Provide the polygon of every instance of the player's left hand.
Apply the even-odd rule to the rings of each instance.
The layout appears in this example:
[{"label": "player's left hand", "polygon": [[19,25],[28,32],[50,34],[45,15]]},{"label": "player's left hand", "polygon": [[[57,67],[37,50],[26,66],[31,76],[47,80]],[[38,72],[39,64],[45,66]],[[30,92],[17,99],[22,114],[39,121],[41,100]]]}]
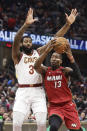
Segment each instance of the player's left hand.
[{"label": "player's left hand", "polygon": [[71,12],[72,13],[68,16],[69,15],[65,13],[67,22],[69,25],[73,24],[78,14],[77,9],[72,9]]},{"label": "player's left hand", "polygon": [[54,38],[54,39],[48,42],[48,47],[47,45],[46,52],[49,53],[53,48],[53,47],[57,45],[57,41],[56,43],[57,38]]}]

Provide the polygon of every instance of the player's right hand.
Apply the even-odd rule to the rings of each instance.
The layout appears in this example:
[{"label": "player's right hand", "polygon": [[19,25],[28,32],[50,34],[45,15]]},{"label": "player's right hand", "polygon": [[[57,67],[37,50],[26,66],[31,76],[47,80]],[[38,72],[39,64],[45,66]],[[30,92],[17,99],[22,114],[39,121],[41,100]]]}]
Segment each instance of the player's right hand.
[{"label": "player's right hand", "polygon": [[75,20],[78,15],[77,9],[73,9],[72,8],[71,13],[68,17],[68,14],[65,13],[67,22],[69,25],[73,24]]},{"label": "player's right hand", "polygon": [[46,53],[49,53],[53,48],[53,47],[57,45],[56,41],[57,39],[56,38],[50,41],[49,42],[49,43],[46,49]]},{"label": "player's right hand", "polygon": [[39,20],[35,18],[34,20],[33,15],[33,9],[31,7],[28,11],[27,17],[24,24],[27,25],[29,25],[35,22],[36,21],[37,21]]}]

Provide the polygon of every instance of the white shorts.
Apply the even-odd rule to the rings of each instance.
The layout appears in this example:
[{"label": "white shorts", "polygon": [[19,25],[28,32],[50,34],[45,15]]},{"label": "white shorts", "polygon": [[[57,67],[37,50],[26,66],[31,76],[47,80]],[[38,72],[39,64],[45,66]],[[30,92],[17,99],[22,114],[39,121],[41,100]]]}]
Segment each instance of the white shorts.
[{"label": "white shorts", "polygon": [[13,111],[16,111],[21,112],[26,115],[28,114],[28,116],[31,112],[31,108],[33,112],[33,113],[42,112],[47,112],[46,101],[45,92],[42,86],[42,88],[40,87],[35,87],[37,88],[33,87],[32,88],[28,87],[30,88],[18,88],[18,90],[17,90],[14,104]]}]

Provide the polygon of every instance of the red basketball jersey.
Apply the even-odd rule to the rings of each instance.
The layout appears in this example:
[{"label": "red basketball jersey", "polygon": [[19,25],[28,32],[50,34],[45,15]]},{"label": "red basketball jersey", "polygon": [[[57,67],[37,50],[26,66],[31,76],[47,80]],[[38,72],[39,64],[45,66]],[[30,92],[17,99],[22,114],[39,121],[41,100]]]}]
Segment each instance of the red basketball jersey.
[{"label": "red basketball jersey", "polygon": [[70,101],[72,100],[72,95],[70,90],[68,86],[68,82],[63,72],[62,71],[63,67],[61,67],[55,70],[51,70],[51,69],[49,66],[45,76],[45,87],[48,98],[48,101],[51,103],[58,104]]}]

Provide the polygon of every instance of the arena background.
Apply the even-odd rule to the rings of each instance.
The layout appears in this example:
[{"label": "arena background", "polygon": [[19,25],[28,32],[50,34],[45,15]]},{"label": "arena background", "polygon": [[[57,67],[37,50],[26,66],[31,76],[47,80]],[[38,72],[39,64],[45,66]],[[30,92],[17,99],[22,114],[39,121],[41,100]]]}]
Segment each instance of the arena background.
[{"label": "arena background", "polygon": [[[18,84],[17,86],[17,81],[15,77],[15,73],[14,66],[11,55],[11,51],[14,38],[17,31],[22,25],[23,24],[27,14],[29,7],[32,7],[34,10],[34,17],[38,17],[39,21],[40,22],[34,24],[28,29],[24,35],[28,35],[32,38],[35,48],[39,47],[43,45],[48,42],[59,29],[63,26],[66,21],[65,17],[65,13],[71,14],[70,13],[71,9],[76,7],[79,13],[79,14],[75,22],[65,36],[69,41],[71,46],[74,57],[80,68],[84,81],[84,83],[80,83],[79,81],[72,80],[72,83],[70,87],[72,91],[73,97],[77,105],[77,108],[79,113],[79,117],[83,125],[87,130],[87,76],[87,25],[87,1],[85,0],[55,0],[21,0],[1,0],[0,3],[0,106],[0,114],[3,114],[4,116],[5,125],[4,130],[7,131],[12,131],[12,123],[11,125],[12,118],[12,109],[14,101],[15,94]],[[27,124],[24,125],[23,130],[24,131],[28,130],[31,131],[35,130],[36,126],[31,123],[36,121],[30,118],[27,120]],[[64,66],[69,66],[69,62],[67,59],[65,53],[63,56]],[[45,65],[49,65],[49,60],[51,53],[49,53],[49,54],[44,62]],[[60,130],[67,131],[65,127]],[[4,101],[1,98],[5,96]]]}]

